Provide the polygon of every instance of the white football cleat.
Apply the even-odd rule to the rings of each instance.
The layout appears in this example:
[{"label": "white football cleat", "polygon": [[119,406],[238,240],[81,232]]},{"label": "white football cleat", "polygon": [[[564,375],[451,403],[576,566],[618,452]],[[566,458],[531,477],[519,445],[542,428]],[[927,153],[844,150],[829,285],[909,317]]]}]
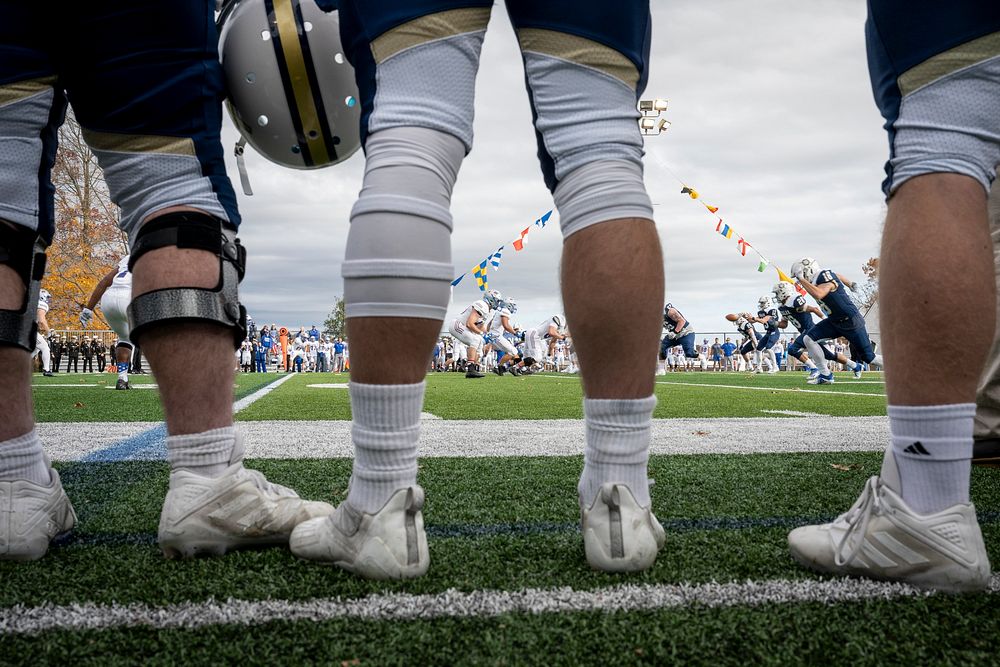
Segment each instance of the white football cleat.
[{"label": "white football cleat", "polygon": [[62,486],[58,473],[50,467],[51,480],[47,487],[25,480],[0,482],[0,560],[29,561],[40,559],[46,554],[49,544],[54,538],[71,530],[76,522],[75,512]]},{"label": "white football cleat", "polygon": [[665,544],[665,530],[648,507],[639,506],[627,484],[606,483],[601,486],[589,507],[583,507],[581,525],[587,562],[593,569],[608,572],[637,572],[645,570],[654,564],[658,550]]},{"label": "white football cleat", "polygon": [[823,573],[866,577],[907,583],[919,588],[955,593],[980,591],[989,587],[991,570],[973,504],[958,504],[930,515],[920,515],[912,511],[888,483],[875,475],[868,481],[861,495],[849,511],[829,524],[800,527],[789,533],[788,540],[792,555],[802,565]]},{"label": "white football cleat", "polygon": [[201,555],[221,555],[232,549],[287,544],[293,529],[297,524],[315,517],[326,516],[333,512],[333,507],[327,503],[302,500],[292,489],[268,482],[261,472],[244,468],[240,457],[218,478],[204,477],[182,469],[171,472],[169,487],[162,511],[159,526],[159,546],[167,558],[189,558]]},{"label": "white football cleat", "polygon": [[806,383],[812,385],[825,384],[833,384],[835,380],[833,372],[828,372],[827,374],[817,373],[814,375],[811,374]]},{"label": "white football cleat", "polygon": [[365,513],[345,501],[329,516],[307,521],[296,527],[290,539],[290,547],[293,554],[300,558],[333,565],[364,578],[382,580],[416,578],[426,573],[429,565],[429,556],[421,509],[424,502],[424,493],[421,487],[415,485],[395,492],[381,509],[374,514]]}]

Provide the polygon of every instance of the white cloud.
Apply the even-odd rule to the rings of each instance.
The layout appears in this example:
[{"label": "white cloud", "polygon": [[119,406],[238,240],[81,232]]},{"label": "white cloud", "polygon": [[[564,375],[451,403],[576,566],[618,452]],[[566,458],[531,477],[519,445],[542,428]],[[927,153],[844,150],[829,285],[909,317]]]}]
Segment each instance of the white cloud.
[{"label": "white cloud", "polygon": [[[826,0],[804,4],[790,0],[653,1],[653,42],[646,96],[669,98],[672,129],[646,146],[709,202],[720,207],[720,216],[785,271],[793,261],[807,254],[851,277],[859,275],[862,263],[877,254],[883,207],[879,186],[888,145],[870,91],[863,40],[864,4],[845,0]],[[557,276],[561,237],[557,225],[531,232],[525,252],[515,254],[509,243],[524,226],[553,205],[541,179],[520,56],[503,6],[496,6],[483,51],[476,101],[475,148],[464,164],[453,197],[455,271],[466,270],[502,243],[507,243],[502,271],[491,275],[491,285],[518,298],[521,324],[532,325],[561,309]],[[242,297],[256,320],[297,326],[321,322],[342,289],[340,273],[350,209],[360,187],[364,161],[360,153],[342,165],[312,173],[276,168],[248,149],[246,157],[256,195],[239,199],[244,219],[241,235],[251,254]],[[756,273],[756,259],[739,257],[735,241],[714,234],[715,220],[701,207],[679,193],[680,185],[649,155],[646,162],[646,179],[664,246],[668,297],[703,332],[732,329],[721,317],[728,311],[750,309],[776,280],[774,269]],[[479,294],[467,278],[455,291],[454,313]],[[224,135],[228,146],[236,140],[230,125]]]}]

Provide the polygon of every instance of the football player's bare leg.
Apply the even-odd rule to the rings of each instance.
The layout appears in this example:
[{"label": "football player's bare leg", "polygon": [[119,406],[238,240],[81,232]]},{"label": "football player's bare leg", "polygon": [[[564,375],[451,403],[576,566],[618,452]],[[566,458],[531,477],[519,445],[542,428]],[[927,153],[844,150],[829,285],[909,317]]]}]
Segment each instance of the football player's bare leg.
[{"label": "football player's bare leg", "polygon": [[[169,435],[179,435],[199,433],[213,429],[232,426],[233,380],[233,335],[230,329],[211,323],[178,322],[161,324],[145,333],[142,339],[142,351],[147,358],[158,383]],[[133,267],[133,295],[139,295],[156,290],[174,287],[214,288],[219,280],[219,256],[213,252],[187,248],[165,247],[150,251],[140,257]],[[163,209],[150,216],[147,221],[171,212],[197,209],[178,206]],[[191,346],[191,340],[198,340],[198,345]]]},{"label": "football player's bare leg", "polygon": [[[983,187],[973,178],[952,174],[931,174],[910,179],[890,199],[882,242],[880,276],[883,345],[886,358],[886,382],[889,402],[894,405],[927,405],[974,402],[978,380],[992,341],[995,321],[993,268],[993,253],[987,218],[987,198]],[[927,382],[923,370],[914,361],[922,358],[930,348],[941,350],[943,356],[953,361],[936,372],[934,382]],[[914,327],[906,322],[963,322],[962,337],[940,337],[938,327]]]},{"label": "football player's bare leg", "polygon": [[[31,353],[19,347],[7,346],[0,346],[0,392],[4,418],[0,420],[0,443],[29,432],[34,428],[33,405],[31,390]],[[16,310],[22,307],[26,286],[17,272],[9,266],[0,264],[0,309]],[[0,221],[0,233],[7,231],[7,223]]]},{"label": "football player's bare leg", "polygon": [[[643,398],[652,395],[661,327],[661,311],[664,291],[662,255],[658,234],[652,220],[631,218],[590,226],[568,237],[564,246],[561,269],[561,281],[564,302],[580,365],[583,385],[587,398]],[[608,349],[618,349],[615,365],[606,363]],[[629,327],[608,327],[607,322],[631,322]]]},{"label": "football player's bare leg", "polygon": [[[887,452],[882,476],[899,477],[891,482],[915,512],[924,514],[939,511],[958,503],[967,503],[972,451],[972,431],[977,386],[993,337],[995,322],[995,289],[992,244],[988,228],[986,191],[981,183],[971,177],[955,174],[926,174],[904,182],[889,201],[881,249],[880,294],[885,373],[893,445]],[[919,361],[925,358],[928,349],[940,350],[951,363],[937,368],[933,381],[928,381]],[[914,322],[963,322],[962,337],[936,336],[937,327],[908,326]]]}]

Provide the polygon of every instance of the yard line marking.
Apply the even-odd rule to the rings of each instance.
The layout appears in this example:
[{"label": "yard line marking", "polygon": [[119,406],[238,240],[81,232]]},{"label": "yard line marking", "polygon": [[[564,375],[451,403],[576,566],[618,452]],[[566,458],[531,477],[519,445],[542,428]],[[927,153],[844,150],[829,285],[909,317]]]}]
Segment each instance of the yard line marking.
[{"label": "yard line marking", "polygon": [[[740,418],[695,418],[653,419],[651,454],[737,454],[882,451],[890,439],[887,416],[853,417],[787,417],[778,415]],[[433,419],[423,414],[419,453],[421,457],[452,457],[581,456],[585,439],[583,419],[525,420],[506,421]],[[236,421],[236,428],[243,434],[247,458],[353,458],[350,420],[322,421]],[[161,425],[151,422],[129,423],[95,423],[55,422],[36,425],[50,458],[59,461],[105,461],[165,459],[165,448],[150,446],[113,450],[118,444],[153,435],[142,435]]]},{"label": "yard line marking", "polygon": [[841,391],[835,391],[793,388],[757,387],[753,387],[738,385],[726,385],[710,383],[695,383],[664,381],[657,381],[656,384],[717,388],[726,388],[778,392],[810,393],[835,395],[877,397],[886,397],[885,393],[872,393]]},{"label": "yard line marking", "polygon": [[[83,462],[102,462],[128,460],[155,460],[167,458],[165,446],[167,431],[164,423],[146,423],[146,428],[123,439],[88,452],[78,459]],[[285,382],[291,379],[294,375],[288,374],[275,380],[249,395],[235,402],[233,406],[234,413],[239,412],[266,395]],[[91,424],[87,424],[85,428],[80,428],[82,424],[76,424],[76,437],[84,436],[84,441],[93,440],[93,429]]]},{"label": "yard line marking", "polygon": [[790,410],[779,410],[763,409],[759,412],[770,414],[778,414],[797,417],[823,417],[827,416],[819,413]]},{"label": "yard line marking", "polygon": [[235,402],[233,406],[233,410],[234,414],[241,411],[273,391],[286,382],[295,376],[292,374],[287,374],[282,377],[270,383],[253,393]]},{"label": "yard line marking", "polygon": [[[569,587],[521,589],[517,591],[483,590],[464,592],[453,589],[434,594],[384,593],[358,598],[318,598],[307,600],[210,600],[162,606],[82,603],[66,605],[14,606],[0,610],[0,634],[35,634],[51,631],[79,631],[141,627],[159,629],[192,629],[222,625],[252,626],[277,621],[323,621],[347,618],[381,621],[420,620],[439,618],[487,618],[507,614],[548,614],[592,612],[627,612],[698,607],[718,608],[772,604],[819,603],[827,604],[857,601],[932,597],[935,593],[920,590],[909,585],[860,579],[836,579],[770,580],[721,583],[622,585],[580,591]],[[1000,574],[992,574],[987,595],[1000,593]]]}]

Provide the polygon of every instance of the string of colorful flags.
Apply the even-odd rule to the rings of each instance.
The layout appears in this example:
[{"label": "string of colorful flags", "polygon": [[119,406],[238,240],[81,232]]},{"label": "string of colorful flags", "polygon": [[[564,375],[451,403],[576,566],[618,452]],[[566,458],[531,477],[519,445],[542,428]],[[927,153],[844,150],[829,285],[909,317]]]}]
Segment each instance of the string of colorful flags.
[{"label": "string of colorful flags", "polygon": [[[452,287],[457,286],[470,272],[476,280],[477,287],[484,292],[488,290],[488,274],[489,270],[498,271],[501,265],[503,251],[507,244],[504,244],[470,269],[451,282]],[[518,253],[523,250],[526,237],[533,228],[544,228],[554,211],[550,210],[521,231],[518,237],[510,243]]]},{"label": "string of colorful flags", "polygon": [[[774,264],[721,217],[718,215],[719,207],[710,204],[701,199],[697,190],[689,186],[670,169],[654,151],[647,151],[652,154],[659,165],[679,182],[682,187],[679,193],[688,195],[690,199],[698,202],[716,219],[715,231],[726,239],[736,239],[737,249],[743,257],[747,256],[748,250],[753,252],[758,258],[757,272],[763,272],[770,266],[775,269],[780,280],[795,285],[795,281],[790,277],[778,266]],[[796,285],[796,289],[802,290]]]}]

